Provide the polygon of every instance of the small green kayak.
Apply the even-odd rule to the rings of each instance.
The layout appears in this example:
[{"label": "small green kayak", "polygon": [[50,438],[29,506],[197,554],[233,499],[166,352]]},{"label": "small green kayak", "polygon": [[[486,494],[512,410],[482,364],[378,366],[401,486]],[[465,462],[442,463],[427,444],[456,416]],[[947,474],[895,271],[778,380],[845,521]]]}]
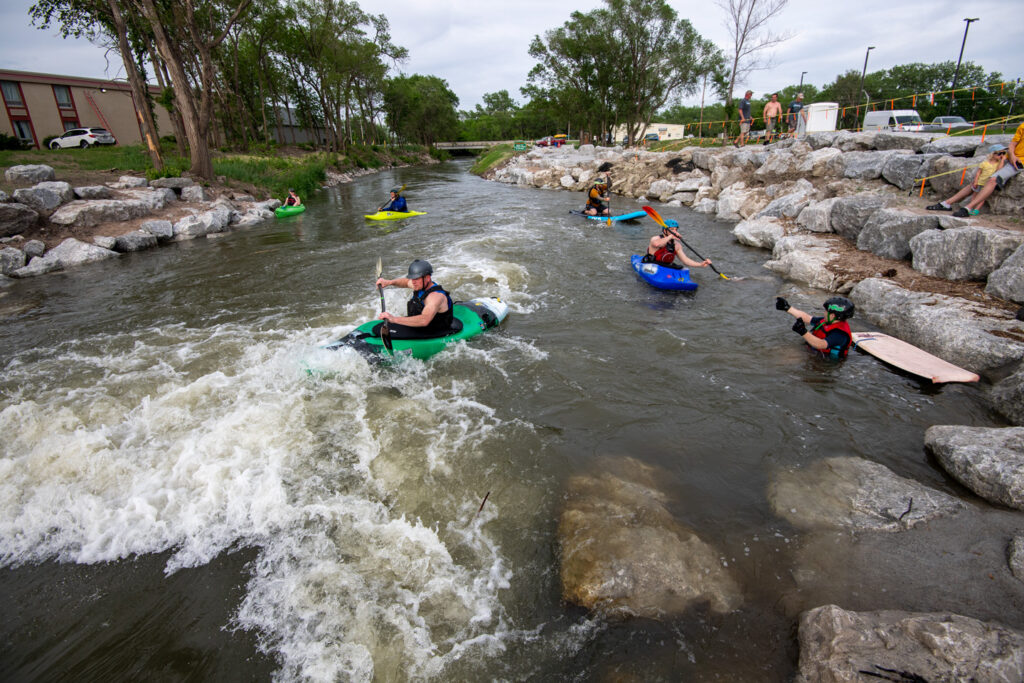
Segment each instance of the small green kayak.
[{"label": "small green kayak", "polygon": [[412,216],[425,215],[427,212],[410,211],[406,212],[386,211],[380,211],[373,214],[369,214],[364,216],[366,219],[373,220],[394,220],[407,218]]},{"label": "small green kayak", "polygon": [[386,362],[408,357],[426,359],[438,353],[451,344],[473,337],[500,324],[508,315],[508,305],[497,298],[485,297],[463,302],[454,302],[453,311],[457,329],[447,336],[425,339],[393,339],[394,356],[390,355],[384,347],[380,336],[373,334],[374,328],[380,324],[381,320],[372,320],[360,325],[344,337],[323,347],[332,350],[352,348],[372,362]]},{"label": "small green kayak", "polygon": [[306,210],[306,206],[303,204],[296,206],[281,206],[275,209],[275,215],[280,218],[300,214]]}]

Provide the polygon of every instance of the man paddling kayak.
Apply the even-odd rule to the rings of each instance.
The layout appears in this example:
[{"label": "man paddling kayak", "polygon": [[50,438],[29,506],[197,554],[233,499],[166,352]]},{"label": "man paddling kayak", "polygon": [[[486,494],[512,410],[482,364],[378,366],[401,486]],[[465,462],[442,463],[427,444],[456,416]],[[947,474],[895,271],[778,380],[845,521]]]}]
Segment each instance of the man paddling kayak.
[{"label": "man paddling kayak", "polygon": [[401,196],[399,188],[393,188],[390,192],[390,202],[382,206],[378,209],[378,212],[389,211],[405,213],[409,211],[406,200],[405,198]]},{"label": "man paddling kayak", "polygon": [[841,359],[846,357],[852,341],[852,333],[846,321],[854,316],[855,308],[854,303],[843,297],[832,297],[823,304],[826,312],[825,317],[813,317],[809,314],[793,307],[783,297],[776,297],[776,310],[785,311],[797,319],[792,327],[793,331],[800,335],[809,346],[831,359]]},{"label": "man paddling kayak", "polygon": [[664,223],[660,234],[652,237],[648,247],[647,252],[642,261],[646,263],[656,263],[661,266],[679,269],[683,267],[675,264],[677,256],[684,266],[695,267],[709,267],[712,262],[709,258],[699,262],[686,256],[677,240],[682,240],[681,236],[677,233],[678,224],[675,220],[667,219]]},{"label": "man paddling kayak", "polygon": [[[432,281],[432,266],[428,261],[416,259],[410,265],[406,277],[391,280],[379,277],[375,284],[381,287],[396,286],[413,290],[413,294],[407,304],[407,316],[396,316],[387,312],[380,313],[377,318],[388,321],[392,339],[419,339],[443,336],[452,332],[454,317],[452,310],[453,303],[449,294],[438,284]],[[373,329],[373,335],[380,335],[380,325]]]}]

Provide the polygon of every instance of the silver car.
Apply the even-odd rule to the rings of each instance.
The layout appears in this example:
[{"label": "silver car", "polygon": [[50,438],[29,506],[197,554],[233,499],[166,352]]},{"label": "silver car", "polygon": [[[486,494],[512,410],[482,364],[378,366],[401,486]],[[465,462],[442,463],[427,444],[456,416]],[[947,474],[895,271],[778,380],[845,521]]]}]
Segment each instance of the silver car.
[{"label": "silver car", "polygon": [[93,128],[77,128],[69,130],[49,143],[49,147],[53,150],[72,147],[87,148],[97,145],[114,145],[117,141],[109,131],[103,128],[95,127]]}]

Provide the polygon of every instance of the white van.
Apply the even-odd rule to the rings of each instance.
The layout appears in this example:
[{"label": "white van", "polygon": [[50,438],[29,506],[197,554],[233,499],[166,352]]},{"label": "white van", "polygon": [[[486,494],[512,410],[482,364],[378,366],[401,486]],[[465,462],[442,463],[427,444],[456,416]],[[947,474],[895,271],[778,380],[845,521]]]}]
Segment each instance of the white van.
[{"label": "white van", "polygon": [[866,131],[879,130],[892,130],[918,132],[925,130],[923,122],[917,110],[886,110],[866,112],[862,130]]}]

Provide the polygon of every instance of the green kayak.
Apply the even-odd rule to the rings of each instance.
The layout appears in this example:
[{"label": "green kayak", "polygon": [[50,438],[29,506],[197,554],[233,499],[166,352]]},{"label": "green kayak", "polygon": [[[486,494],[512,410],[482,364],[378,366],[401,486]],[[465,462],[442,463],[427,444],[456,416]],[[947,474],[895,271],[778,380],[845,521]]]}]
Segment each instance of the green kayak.
[{"label": "green kayak", "polygon": [[278,207],[275,211],[275,215],[280,218],[300,214],[306,210],[306,206],[302,204],[295,206],[284,206]]},{"label": "green kayak", "polygon": [[373,214],[364,215],[365,218],[371,220],[394,220],[407,218],[412,216],[425,215],[427,212],[409,211],[405,212],[387,211],[379,211]]},{"label": "green kayak", "polygon": [[381,338],[373,333],[374,328],[380,324],[381,320],[372,320],[360,325],[344,337],[323,347],[332,350],[352,348],[372,362],[386,362],[408,357],[426,359],[442,351],[449,345],[475,336],[501,323],[508,314],[508,306],[498,298],[475,298],[465,302],[454,302],[453,311],[457,329],[447,336],[425,339],[393,339],[394,356],[390,355],[384,347]]}]

